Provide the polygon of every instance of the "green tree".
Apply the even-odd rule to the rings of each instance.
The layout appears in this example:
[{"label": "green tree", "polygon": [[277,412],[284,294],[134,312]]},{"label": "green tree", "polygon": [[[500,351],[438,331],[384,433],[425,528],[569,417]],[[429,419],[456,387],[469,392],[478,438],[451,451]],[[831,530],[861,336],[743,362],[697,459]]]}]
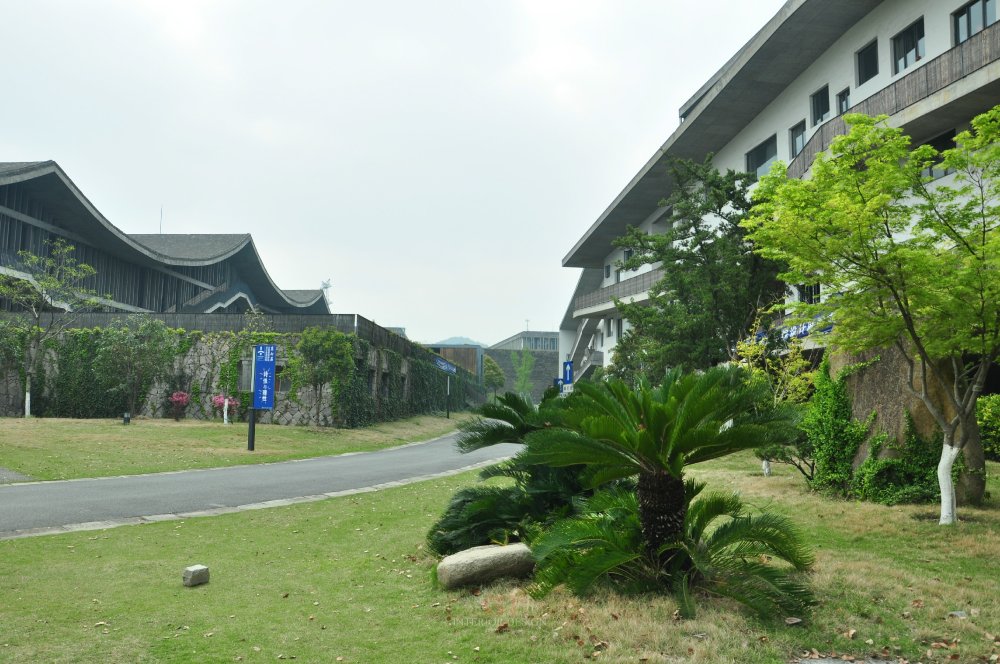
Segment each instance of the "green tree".
[{"label": "green tree", "polygon": [[[815,159],[810,180],[787,179],[784,165],[777,165],[762,180],[756,195],[761,203],[745,225],[763,256],[788,264],[782,276],[788,283],[822,283],[830,295],[821,302],[791,307],[800,320],[830,315],[835,323],[828,339],[829,347],[854,352],[894,345],[909,366],[908,391],[922,402],[944,434],[938,472],[941,495],[941,524],[955,523],[956,490],[951,473],[955,459],[964,452],[967,469],[959,481],[966,500],[980,502],[985,492],[985,464],[975,416],[977,399],[983,388],[988,370],[1000,353],[1000,157],[1000,110],[1000,106],[972,120],[972,128],[957,135],[955,148],[939,152],[927,144],[911,149],[911,140],[898,129],[886,126],[885,119],[848,114],[849,133],[834,140],[829,152]],[[935,170],[953,171],[952,177],[931,182]]]},{"label": "green tree", "polygon": [[297,368],[302,381],[312,387],[316,399],[315,421],[317,425],[321,424],[322,400],[324,386],[329,384],[331,401],[335,408],[342,390],[349,384],[355,368],[354,353],[354,345],[351,337],[334,329],[313,327],[304,330],[296,347],[300,362]]},{"label": "green tree", "polygon": [[497,390],[503,388],[506,382],[506,377],[501,366],[490,356],[484,354],[483,361],[483,385],[486,390],[492,390],[495,398]]},{"label": "green tree", "polygon": [[527,347],[523,347],[520,352],[514,351],[512,357],[515,370],[515,383],[514,387],[516,393],[530,397],[533,388],[532,373],[535,363],[535,358]]},{"label": "green tree", "polygon": [[75,260],[75,247],[61,239],[46,243],[47,255],[36,255],[27,251],[18,251],[19,261],[16,268],[23,276],[0,275],[0,300],[7,300],[15,311],[23,314],[18,324],[23,341],[21,345],[21,365],[24,375],[24,416],[30,417],[33,382],[43,360],[43,348],[48,340],[56,338],[77,319],[75,314],[97,306],[96,292],[84,287],[85,281],[97,274],[93,267]]},{"label": "green tree", "polygon": [[636,368],[653,383],[658,383],[668,368],[680,366],[700,370],[732,359],[737,342],[745,337],[759,310],[781,299],[785,286],[777,279],[778,265],[754,253],[741,223],[751,208],[747,189],[753,182],[753,175],[728,170],[723,173],[714,168],[711,154],[701,163],[680,159],[672,160],[668,169],[675,186],[672,194],[660,204],[666,207],[667,231],[651,235],[631,226],[615,244],[635,252],[622,266],[629,269],[648,264],[667,265],[663,278],[651,288],[649,302],[631,304],[615,303],[633,328],[624,340],[614,362]]},{"label": "green tree", "polygon": [[153,382],[165,376],[177,352],[178,341],[163,321],[154,319],[145,314],[133,314],[124,319],[115,320],[103,330],[98,339],[95,357],[95,369],[112,384],[110,390],[123,396],[129,412],[136,413]]},{"label": "green tree", "polygon": [[594,487],[609,481],[638,475],[639,517],[647,550],[653,556],[665,545],[679,541],[683,533],[686,507],[684,469],[690,465],[767,444],[785,442],[796,434],[796,409],[789,404],[774,402],[767,382],[733,366],[718,366],[701,373],[682,373],[678,368],[668,372],[662,385],[654,390],[644,380],[635,391],[620,380],[578,383],[569,402],[561,411],[562,426],[547,428],[525,435],[527,460],[557,466],[581,464],[591,467],[587,482]]}]

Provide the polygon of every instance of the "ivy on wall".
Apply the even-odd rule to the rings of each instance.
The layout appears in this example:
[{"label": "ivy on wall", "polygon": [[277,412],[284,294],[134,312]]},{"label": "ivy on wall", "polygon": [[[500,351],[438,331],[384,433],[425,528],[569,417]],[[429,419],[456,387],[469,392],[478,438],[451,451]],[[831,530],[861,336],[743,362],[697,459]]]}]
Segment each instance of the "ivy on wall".
[{"label": "ivy on wall", "polygon": [[[271,343],[278,345],[283,384],[288,388],[277,393],[276,409],[288,414],[287,421],[345,427],[358,427],[425,413],[462,410],[483,401],[483,392],[471,375],[452,376],[450,403],[446,402],[446,375],[418,353],[408,358],[392,350],[373,347],[371,343],[354,335],[326,329],[295,334],[277,333],[260,329],[212,333],[171,329],[176,338],[176,356],[166,378],[151,387],[141,396],[147,416],[166,416],[169,412],[167,397],[174,391],[186,391],[191,397],[185,416],[206,419],[218,415],[211,402],[212,395],[223,394],[239,398],[238,418],[245,418],[253,395],[240,389],[241,371],[247,372],[254,344]],[[47,359],[41,382],[45,388],[36,398],[35,414],[45,417],[120,417],[126,408],[122,396],[113,392],[111,383],[96,372],[94,363],[102,332],[101,328],[69,330],[46,346]],[[325,398],[317,399],[313,392],[315,374],[299,349],[303,337],[330,337],[329,358],[313,358],[333,368],[324,385]]]}]

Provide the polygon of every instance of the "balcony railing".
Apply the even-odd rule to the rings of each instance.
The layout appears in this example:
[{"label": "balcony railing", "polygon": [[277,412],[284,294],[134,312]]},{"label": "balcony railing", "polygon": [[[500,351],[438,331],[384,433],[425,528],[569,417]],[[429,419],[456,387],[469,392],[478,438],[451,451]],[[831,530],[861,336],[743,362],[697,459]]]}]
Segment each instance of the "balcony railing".
[{"label": "balcony railing", "polygon": [[646,292],[657,282],[663,278],[664,273],[661,267],[612,285],[578,296],[574,301],[574,311],[610,302],[616,299],[622,299],[629,296]]},{"label": "balcony railing", "polygon": [[[993,62],[1000,59],[1000,21],[935,58],[849,109],[850,113],[862,113],[870,116],[883,115],[892,115],[922,100]],[[846,133],[846,125],[841,115],[823,124],[812,136],[797,157],[788,166],[788,177],[801,178],[818,155],[829,147],[834,137]]]}]

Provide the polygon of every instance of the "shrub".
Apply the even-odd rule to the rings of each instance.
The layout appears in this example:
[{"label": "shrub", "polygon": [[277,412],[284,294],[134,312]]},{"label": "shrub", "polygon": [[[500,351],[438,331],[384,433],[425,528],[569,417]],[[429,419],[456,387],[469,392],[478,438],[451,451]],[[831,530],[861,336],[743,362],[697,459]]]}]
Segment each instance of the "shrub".
[{"label": "shrub", "polygon": [[816,488],[829,489],[842,495],[849,495],[851,487],[853,472],[853,461],[860,446],[867,436],[872,422],[858,422],[853,419],[850,398],[847,392],[846,379],[850,374],[865,365],[856,365],[844,370],[835,379],[830,376],[829,360],[825,356],[816,374],[814,392],[800,426],[805,433],[815,461],[815,469],[811,485]]},{"label": "shrub", "polygon": [[171,405],[171,411],[175,420],[179,420],[183,416],[187,406],[190,401],[190,396],[187,392],[181,391],[174,391],[168,399]]},{"label": "shrub", "polygon": [[218,416],[221,416],[225,407],[226,400],[228,397],[228,407],[229,417],[233,418],[239,410],[240,402],[238,398],[221,394],[213,396],[211,400],[214,413]]},{"label": "shrub", "polygon": [[977,401],[977,419],[979,424],[981,438],[986,458],[995,461],[1000,461],[1000,394],[993,394],[979,397]]}]

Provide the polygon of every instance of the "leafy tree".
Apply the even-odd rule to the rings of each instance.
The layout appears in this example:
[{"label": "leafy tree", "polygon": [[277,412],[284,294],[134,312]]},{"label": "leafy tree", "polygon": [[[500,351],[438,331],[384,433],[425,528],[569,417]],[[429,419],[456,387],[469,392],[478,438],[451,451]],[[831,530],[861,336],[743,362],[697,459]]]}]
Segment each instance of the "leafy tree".
[{"label": "leafy tree", "polygon": [[513,359],[515,371],[515,391],[519,394],[530,396],[533,388],[532,373],[535,363],[535,358],[527,347],[523,347],[519,354],[516,350],[513,354]]},{"label": "leafy tree", "polygon": [[506,382],[506,377],[501,366],[490,356],[484,354],[483,362],[484,386],[486,390],[492,390],[495,398],[497,390],[503,387]]},{"label": "leafy tree", "polygon": [[[812,363],[804,354],[801,340],[794,338],[785,341],[778,329],[763,330],[763,320],[759,318],[753,329],[760,331],[737,343],[737,361],[750,372],[761,377],[770,384],[775,402],[787,401],[798,404],[805,403],[812,394],[815,377]],[[792,465],[810,482],[814,477],[815,463],[811,441],[803,433],[787,444],[776,444],[754,450],[755,455],[761,460],[765,476],[770,476],[770,461]]]},{"label": "leafy tree", "polygon": [[0,320],[0,373],[4,372],[15,367],[18,361],[23,355],[23,328],[18,321],[4,320]]},{"label": "leafy tree", "polygon": [[[972,120],[972,128],[957,135],[955,148],[939,152],[927,144],[911,150],[911,141],[898,129],[886,126],[885,119],[848,114],[849,133],[834,140],[829,153],[817,157],[809,180],[787,179],[785,167],[777,165],[760,182],[757,213],[744,223],[762,255],[788,264],[782,276],[788,283],[822,283],[831,294],[821,302],[791,307],[801,320],[831,315],[835,323],[828,342],[832,348],[855,352],[894,345],[909,367],[908,391],[923,403],[944,434],[937,474],[941,492],[941,524],[953,524],[956,519],[956,493],[951,467],[963,451],[968,472],[960,477],[963,494],[971,503],[981,502],[985,489],[985,462],[974,412],[990,366],[1000,354],[1000,159],[1000,111],[998,107]],[[933,169],[948,169],[954,176],[931,182]]]},{"label": "leafy tree", "polygon": [[349,336],[334,329],[314,327],[304,330],[296,347],[300,362],[298,367],[303,382],[311,386],[314,392],[316,400],[315,423],[320,424],[323,387],[329,383],[332,402],[336,404],[343,388],[349,384],[355,368],[353,341]]},{"label": "leafy tree", "polygon": [[177,340],[164,323],[145,314],[133,314],[122,320],[115,320],[103,330],[98,339],[95,361],[95,367],[105,379],[111,382],[111,391],[123,395],[128,411],[135,414],[152,383],[166,374],[177,352]]},{"label": "leafy tree", "polygon": [[525,436],[526,460],[556,466],[579,464],[589,466],[588,485],[595,487],[612,480],[638,475],[639,518],[647,551],[654,556],[663,546],[679,541],[683,533],[686,507],[684,473],[686,466],[767,444],[784,442],[795,435],[796,410],[789,404],[775,404],[766,381],[749,376],[739,367],[719,366],[700,373],[683,373],[675,368],[666,374],[663,385],[653,390],[644,380],[636,391],[617,379],[598,384],[581,381],[561,412],[562,426],[541,429]]},{"label": "leafy tree", "polygon": [[25,394],[24,405],[25,417],[31,417],[31,395],[34,379],[40,368],[45,344],[48,340],[56,338],[75,321],[77,313],[97,306],[96,293],[84,287],[85,281],[97,273],[89,264],[79,262],[74,258],[75,247],[63,240],[47,242],[47,255],[36,255],[27,251],[18,251],[19,261],[17,269],[25,274],[26,279],[0,274],[0,300],[7,300],[15,311],[21,312],[24,316],[18,323],[23,341],[21,347]]},{"label": "leafy tree", "polygon": [[785,287],[777,278],[778,265],[754,253],[741,223],[751,208],[747,189],[753,182],[753,175],[726,170],[723,174],[714,168],[711,154],[701,163],[680,159],[671,160],[669,171],[675,185],[673,193],[660,204],[666,207],[667,232],[650,235],[632,226],[615,244],[635,252],[622,266],[631,269],[647,264],[661,264],[666,267],[663,278],[651,288],[649,303],[615,303],[634,329],[619,344],[614,363],[622,363],[657,385],[668,368],[680,366],[700,370],[732,359],[738,341],[744,338],[761,307],[770,305],[783,296]]},{"label": "leafy tree", "polygon": [[814,558],[800,533],[787,518],[771,513],[752,513],[736,494],[712,494],[698,498],[704,485],[689,480],[685,486],[686,509],[682,536],[677,541],[665,545],[652,557],[644,548],[638,499],[635,493],[616,489],[599,491],[592,498],[581,500],[581,513],[558,522],[532,544],[537,562],[535,596],[545,595],[557,585],[565,583],[574,594],[586,594],[599,580],[614,582],[628,590],[642,591],[666,586],[675,592],[682,617],[695,617],[693,589],[734,599],[767,619],[776,615],[802,615],[814,602],[811,591],[798,575],[812,566]]}]

